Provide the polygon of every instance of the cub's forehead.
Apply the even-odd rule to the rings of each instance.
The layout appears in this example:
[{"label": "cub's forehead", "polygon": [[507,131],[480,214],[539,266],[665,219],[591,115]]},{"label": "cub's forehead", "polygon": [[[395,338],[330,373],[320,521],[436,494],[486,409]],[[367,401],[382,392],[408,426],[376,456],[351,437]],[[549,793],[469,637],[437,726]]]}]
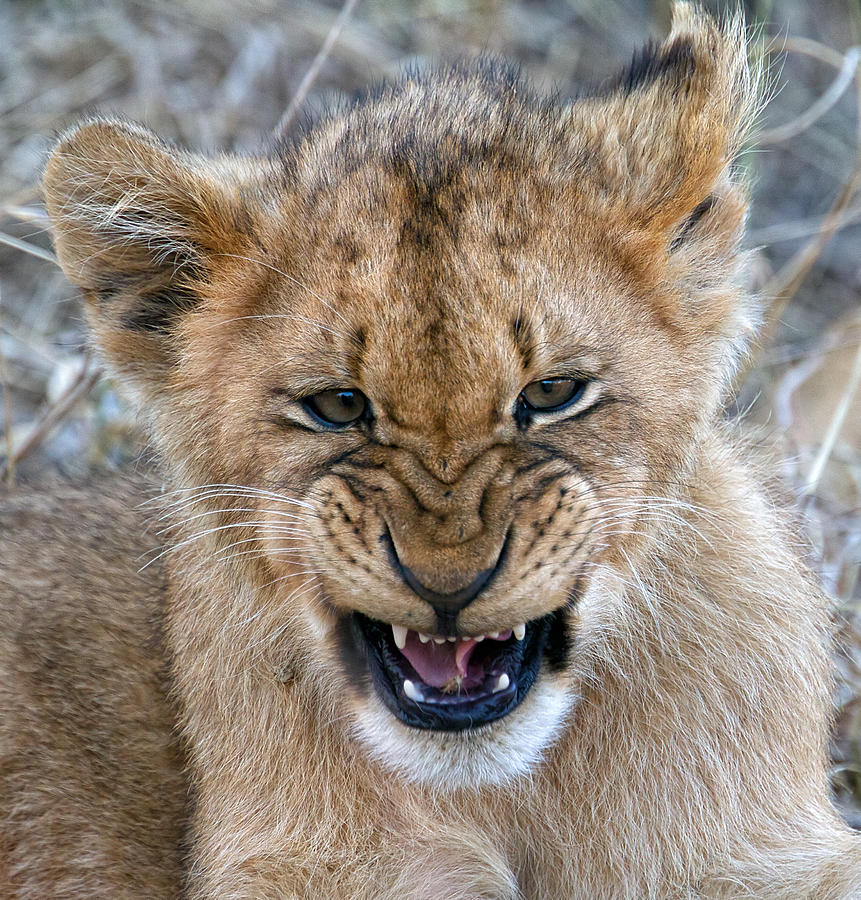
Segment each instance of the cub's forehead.
[{"label": "cub's forehead", "polygon": [[304,287],[285,290],[285,307],[322,326],[315,337],[318,361],[329,359],[341,372],[340,378],[390,398],[393,405],[428,409],[428,399],[468,394],[483,397],[482,408],[463,409],[466,416],[489,415],[497,397],[516,395],[526,378],[555,374],[552,350],[569,362],[584,347],[593,350],[602,340],[594,319],[596,295],[608,285],[607,254],[601,245],[608,232],[589,211],[577,209],[571,189],[569,144],[557,105],[533,96],[511,70],[488,63],[411,76],[346,112],[324,120],[282,154],[286,188],[282,216],[289,255],[282,264]]},{"label": "cub's forehead", "polygon": [[349,109],[325,118],[291,146],[282,148],[281,156],[291,215],[312,224],[316,239],[331,235],[331,243],[348,260],[369,249],[385,248],[390,255],[408,256],[431,248],[443,254],[472,242],[492,241],[499,245],[518,244],[534,226],[564,178],[558,162],[565,157],[566,132],[561,126],[562,111],[532,95],[509,67],[486,62],[409,76]]},{"label": "cub's forehead", "polygon": [[[382,258],[368,271],[341,272],[338,286],[328,290],[325,282],[314,281],[314,296],[307,296],[301,307],[303,322],[312,324],[299,335],[289,322],[282,332],[288,342],[286,357],[296,359],[300,368],[311,369],[338,382],[359,387],[403,425],[413,427],[434,425],[428,418],[438,412],[451,419],[461,419],[465,428],[492,420],[504,398],[517,393],[532,346],[532,336],[523,325],[521,306],[497,278],[493,287],[480,280],[432,269],[421,274]],[[435,424],[448,430],[453,422]],[[311,361],[307,355],[308,347],[314,347]],[[284,308],[296,311],[292,300]]]},{"label": "cub's forehead", "polygon": [[607,333],[589,300],[597,288],[586,279],[571,280],[535,261],[515,266],[491,241],[484,250],[452,245],[450,255],[443,256],[435,245],[413,245],[411,253],[396,253],[397,237],[387,246],[382,239],[355,262],[342,260],[304,271],[301,289],[291,282],[282,299],[277,356],[296,361],[288,375],[308,378],[308,394],[331,384],[358,387],[399,424],[417,431],[431,428],[450,435],[474,433],[476,428],[495,428],[505,410],[529,381],[565,373],[573,368],[588,369],[605,358],[596,353],[606,343]]},{"label": "cub's forehead", "polygon": [[328,189],[343,175],[364,168],[369,159],[426,184],[448,180],[465,166],[474,170],[503,165],[509,167],[528,163],[528,169],[547,168],[569,147],[567,120],[559,103],[536,95],[510,65],[482,60],[445,68],[411,73],[356,102],[352,107],[332,111],[280,149],[281,158],[297,183],[313,189]]}]

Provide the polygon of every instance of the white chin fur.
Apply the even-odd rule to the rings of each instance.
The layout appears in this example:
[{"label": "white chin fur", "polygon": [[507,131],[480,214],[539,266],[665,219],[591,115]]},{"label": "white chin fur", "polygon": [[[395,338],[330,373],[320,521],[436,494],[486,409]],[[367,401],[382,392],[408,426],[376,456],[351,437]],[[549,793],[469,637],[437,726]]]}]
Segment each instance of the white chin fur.
[{"label": "white chin fur", "polygon": [[574,699],[566,688],[541,676],[522,703],[501,720],[474,730],[459,732],[437,732],[411,728],[404,725],[374,695],[360,716],[355,728],[359,738],[376,759],[408,780],[444,790],[499,784],[529,772],[559,733]]}]

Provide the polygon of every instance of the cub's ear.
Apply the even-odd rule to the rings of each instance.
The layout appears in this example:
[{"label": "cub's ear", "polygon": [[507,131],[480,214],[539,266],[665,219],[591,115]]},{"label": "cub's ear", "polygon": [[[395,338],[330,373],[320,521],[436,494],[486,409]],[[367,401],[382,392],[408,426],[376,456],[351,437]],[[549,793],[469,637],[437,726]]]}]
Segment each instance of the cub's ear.
[{"label": "cub's ear", "polygon": [[67,277],[82,288],[88,304],[88,316],[99,342],[116,369],[134,381],[154,377],[172,362],[175,335],[182,318],[198,305],[220,256],[249,254],[254,222],[247,198],[251,195],[248,171],[241,160],[225,158],[211,160],[172,149],[145,129],[122,122],[97,120],[79,126],[62,137],[48,160],[44,178],[44,190],[59,259]]},{"label": "cub's ear", "polygon": [[730,166],[750,128],[760,104],[758,68],[749,63],[747,32],[740,14],[720,22],[690,3],[675,3],[671,33],[663,43],[646,47],[605,94],[572,104],[571,111],[584,142],[578,151],[587,162],[585,177],[598,201],[638,230],[663,234],[669,244],[685,238],[699,220],[717,206],[715,193],[732,195],[736,232],[745,211],[744,191],[733,190]]}]

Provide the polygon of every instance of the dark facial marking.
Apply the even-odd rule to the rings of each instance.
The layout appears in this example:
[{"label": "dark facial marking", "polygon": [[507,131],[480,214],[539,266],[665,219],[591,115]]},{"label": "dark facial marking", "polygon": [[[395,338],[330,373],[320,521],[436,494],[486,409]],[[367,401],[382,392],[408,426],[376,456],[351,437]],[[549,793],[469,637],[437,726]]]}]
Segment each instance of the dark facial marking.
[{"label": "dark facial marking", "polygon": [[554,611],[551,615],[552,622],[549,629],[547,641],[544,648],[545,660],[549,669],[556,674],[566,671],[573,646],[573,640],[570,626],[568,620],[568,612],[575,607],[579,601],[581,592],[581,579],[578,578],[570,592],[565,606]]},{"label": "dark facial marking", "polygon": [[522,367],[525,369],[529,367],[533,361],[534,351],[534,338],[531,326],[527,320],[519,313],[512,323],[512,332],[515,344],[522,360]]},{"label": "dark facial marking", "polygon": [[346,671],[348,683],[357,691],[361,699],[365,700],[370,696],[371,688],[371,679],[366,661],[359,650],[352,630],[354,626],[351,616],[340,616],[334,630],[337,652],[340,660]]},{"label": "dark facial marking", "polygon": [[358,326],[352,332],[346,350],[346,358],[347,366],[354,379],[358,382],[360,381],[364,363],[364,359],[367,347],[367,333],[364,326]]}]

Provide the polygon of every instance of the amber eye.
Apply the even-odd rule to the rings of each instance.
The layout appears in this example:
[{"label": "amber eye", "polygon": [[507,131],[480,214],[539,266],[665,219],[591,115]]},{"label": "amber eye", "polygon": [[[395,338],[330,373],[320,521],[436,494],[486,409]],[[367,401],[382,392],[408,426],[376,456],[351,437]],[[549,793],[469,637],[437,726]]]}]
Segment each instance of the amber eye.
[{"label": "amber eye", "polygon": [[327,390],[305,398],[302,402],[306,410],[323,424],[336,427],[348,425],[359,420],[368,410],[368,401],[364,394],[357,390]]},{"label": "amber eye", "polygon": [[559,377],[539,380],[531,383],[525,387],[521,393],[521,400],[530,409],[541,412],[547,412],[561,410],[571,405],[581,397],[588,383],[581,379]]}]

